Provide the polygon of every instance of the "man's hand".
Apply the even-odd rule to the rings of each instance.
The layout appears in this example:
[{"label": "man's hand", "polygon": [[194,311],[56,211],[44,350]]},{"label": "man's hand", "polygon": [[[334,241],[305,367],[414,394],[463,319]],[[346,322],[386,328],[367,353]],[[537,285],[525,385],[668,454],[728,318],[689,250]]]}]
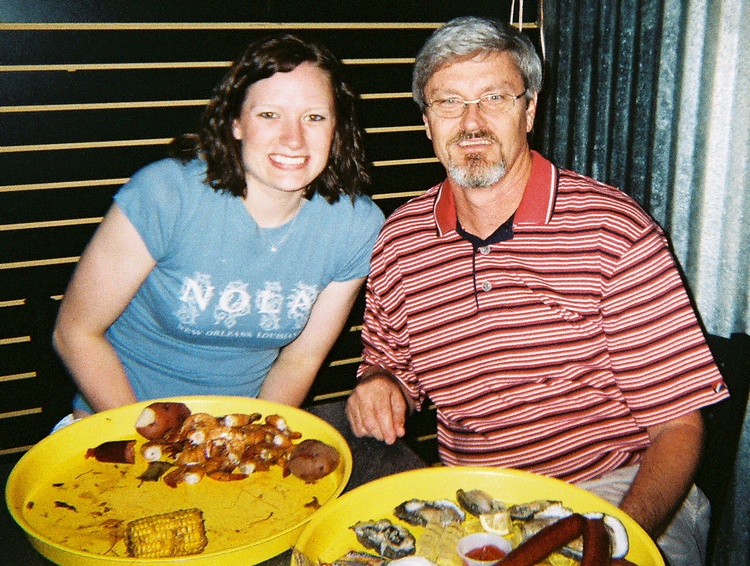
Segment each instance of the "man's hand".
[{"label": "man's hand", "polygon": [[347,402],[346,413],[353,432],[357,437],[370,436],[392,445],[397,439],[405,434],[404,426],[408,405],[401,390],[397,384],[385,375],[375,375],[361,382],[353,391]]}]

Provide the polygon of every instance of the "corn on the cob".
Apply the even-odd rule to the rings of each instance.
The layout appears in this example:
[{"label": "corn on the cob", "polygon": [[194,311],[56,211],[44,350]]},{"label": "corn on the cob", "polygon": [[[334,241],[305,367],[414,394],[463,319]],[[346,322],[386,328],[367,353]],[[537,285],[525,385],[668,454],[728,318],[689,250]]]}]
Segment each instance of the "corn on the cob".
[{"label": "corn on the cob", "polygon": [[140,518],[129,522],[126,530],[125,541],[129,556],[137,558],[152,558],[186,556],[201,553],[204,549],[208,541],[206,537],[202,511],[196,508],[192,508]]}]

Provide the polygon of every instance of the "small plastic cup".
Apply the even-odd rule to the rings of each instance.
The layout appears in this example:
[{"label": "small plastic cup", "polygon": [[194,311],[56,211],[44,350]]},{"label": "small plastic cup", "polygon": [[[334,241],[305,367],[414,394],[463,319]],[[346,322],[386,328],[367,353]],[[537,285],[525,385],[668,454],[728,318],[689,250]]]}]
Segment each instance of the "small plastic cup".
[{"label": "small plastic cup", "polygon": [[499,564],[502,560],[511,550],[511,545],[509,541],[502,536],[491,533],[474,533],[466,536],[459,540],[456,548],[464,566],[493,566]]}]

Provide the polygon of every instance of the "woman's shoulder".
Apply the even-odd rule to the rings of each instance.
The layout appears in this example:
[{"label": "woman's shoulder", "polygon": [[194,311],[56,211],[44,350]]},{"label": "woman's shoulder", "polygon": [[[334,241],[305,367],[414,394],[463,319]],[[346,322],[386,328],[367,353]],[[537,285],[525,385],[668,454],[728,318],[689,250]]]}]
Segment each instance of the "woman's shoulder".
[{"label": "woman's shoulder", "polygon": [[166,158],[151,163],[138,170],[121,189],[120,194],[134,193],[141,194],[146,198],[156,199],[165,198],[173,199],[194,198],[197,193],[210,188],[205,181],[206,168],[203,160],[197,159],[186,162],[173,158]]},{"label": "woman's shoulder", "polygon": [[136,172],[126,184],[122,186],[115,196],[115,201],[129,216],[140,215],[164,215],[177,217],[198,209],[204,209],[211,204],[216,193],[205,183],[205,166],[201,160],[185,162],[172,158],[168,158],[150,163]]},{"label": "woman's shoulder", "polygon": [[196,184],[205,183],[206,165],[204,161],[198,158],[185,162],[175,158],[165,158],[160,160],[150,163],[140,169],[132,176],[131,181],[140,181],[157,180],[160,182],[170,181]]},{"label": "woman's shoulder", "polygon": [[358,195],[353,199],[346,195],[342,195],[335,203],[328,203],[325,198],[316,193],[311,200],[314,210],[320,214],[341,220],[368,224],[373,223],[382,224],[384,220],[384,216],[382,211],[379,207],[369,196],[363,195]]}]

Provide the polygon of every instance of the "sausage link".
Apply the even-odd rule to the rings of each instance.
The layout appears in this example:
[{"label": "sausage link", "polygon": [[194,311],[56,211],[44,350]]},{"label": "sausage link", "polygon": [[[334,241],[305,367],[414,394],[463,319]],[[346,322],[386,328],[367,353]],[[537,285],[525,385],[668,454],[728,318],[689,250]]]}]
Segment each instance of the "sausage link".
[{"label": "sausage link", "polygon": [[583,554],[581,562],[581,566],[610,566],[611,562],[611,544],[610,537],[603,519],[599,518],[586,518],[582,531],[583,539]]},{"label": "sausage link", "polygon": [[522,543],[508,554],[502,561],[502,566],[533,566],[548,556],[553,552],[581,535],[586,520],[581,514],[573,514],[555,522],[541,530],[535,535]]},{"label": "sausage link", "polygon": [[133,464],[135,461],[135,440],[119,440],[117,441],[107,441],[93,448],[89,448],[85,454],[85,458],[95,458],[97,461],[111,463],[122,463]]}]

